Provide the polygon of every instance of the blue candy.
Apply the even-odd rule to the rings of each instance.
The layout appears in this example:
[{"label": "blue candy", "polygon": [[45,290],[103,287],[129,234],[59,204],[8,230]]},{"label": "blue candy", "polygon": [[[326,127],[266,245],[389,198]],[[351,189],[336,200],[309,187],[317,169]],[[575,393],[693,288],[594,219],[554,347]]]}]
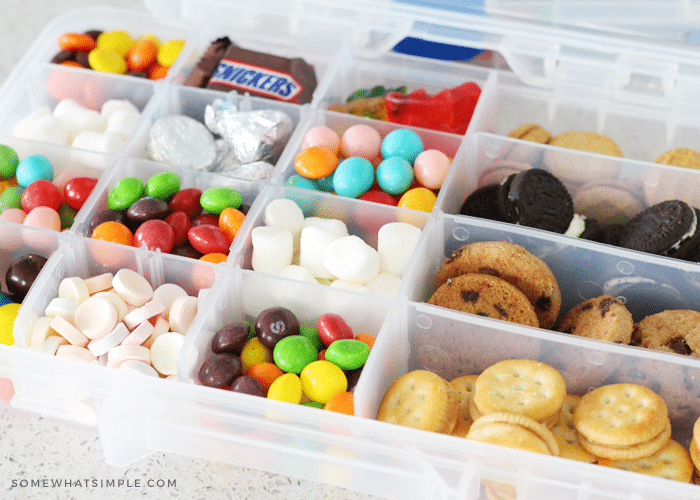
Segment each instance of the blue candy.
[{"label": "blue candy", "polygon": [[342,161],[336,169],[333,178],[333,188],[338,195],[356,199],[370,189],[374,181],[374,168],[370,161],[360,157],[351,157]]},{"label": "blue candy", "polygon": [[414,131],[406,129],[398,129],[389,133],[382,142],[381,147],[381,154],[384,159],[396,156],[403,158],[412,165],[416,157],[423,151],[424,147],[423,143],[419,135]]},{"label": "blue candy", "polygon": [[314,190],[319,190],[319,186],[315,180],[304,177],[298,174],[293,174],[286,180],[285,185],[294,187],[307,189]]},{"label": "blue candy", "polygon": [[18,184],[25,188],[34,181],[41,179],[51,181],[54,175],[54,169],[49,159],[42,155],[37,154],[26,157],[19,162],[16,172],[16,179]]},{"label": "blue candy", "polygon": [[413,168],[410,163],[403,158],[398,156],[394,156],[383,160],[378,166],[376,172],[377,182],[380,188],[387,193],[394,195],[402,194],[409,189],[414,177]]}]

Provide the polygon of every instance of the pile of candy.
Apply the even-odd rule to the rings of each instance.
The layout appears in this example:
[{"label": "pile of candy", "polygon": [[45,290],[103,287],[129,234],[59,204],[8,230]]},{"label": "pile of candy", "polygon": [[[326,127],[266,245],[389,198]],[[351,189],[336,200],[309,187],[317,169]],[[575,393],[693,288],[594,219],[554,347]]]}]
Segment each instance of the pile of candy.
[{"label": "pile of candy", "polygon": [[230,390],[296,404],[300,404],[354,415],[352,390],[367,359],[375,339],[372,335],[365,333],[354,334],[351,328],[340,315],[332,313],[326,313],[319,316],[316,326],[302,326],[294,313],[285,307],[271,307],[259,313],[252,326],[243,321],[230,323],[215,333],[211,343],[213,354],[206,359],[199,370],[198,379],[202,385]]},{"label": "pile of candy", "polygon": [[360,124],[349,127],[341,136],[327,126],[315,126],[307,131],[302,142],[302,151],[295,157],[294,166],[297,173],[287,179],[287,185],[332,192],[342,196],[376,202],[428,212],[432,211],[437,197],[434,191],[440,189],[450,167],[451,160],[444,152],[434,149],[425,149],[421,137],[414,131],[407,129],[396,129],[382,138],[378,131],[369,125]]},{"label": "pile of candy", "polygon": [[97,178],[82,176],[77,170],[67,169],[55,175],[54,167],[49,159],[42,155],[30,155],[21,160],[11,147],[0,144],[0,220],[23,224],[28,226],[56,230],[67,229],[72,225],[76,215],[91,193],[97,182]]},{"label": "pile of candy", "polygon": [[155,35],[149,34],[134,38],[128,32],[121,30],[105,31],[92,30],[82,33],[64,33],[57,40],[59,51],[50,62],[64,65],[91,69],[104,72],[137,76],[157,80],[165,77],[169,68],[175,61],[184,47],[185,41],[180,39],[173,39],[162,43]]},{"label": "pile of candy", "polygon": [[232,242],[242,224],[249,207],[243,204],[243,197],[236,188],[223,186],[207,188],[203,191],[197,188],[181,188],[180,178],[172,172],[161,172],[151,176],[145,183],[138,177],[126,177],[121,179],[110,188],[107,201],[107,208],[95,214],[91,222],[90,231],[92,238],[132,246],[145,246],[150,250],[176,254],[217,263],[226,260]]}]

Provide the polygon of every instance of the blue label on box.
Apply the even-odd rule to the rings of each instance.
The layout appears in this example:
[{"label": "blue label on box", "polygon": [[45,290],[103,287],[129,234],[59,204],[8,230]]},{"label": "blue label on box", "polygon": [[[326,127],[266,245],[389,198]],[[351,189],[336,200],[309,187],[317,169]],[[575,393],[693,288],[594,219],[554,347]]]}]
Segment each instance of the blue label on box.
[{"label": "blue label on box", "polygon": [[222,59],[208,83],[227,86],[245,92],[262,95],[285,101],[291,101],[302,92],[303,88],[291,75],[251,64],[226,59]]}]

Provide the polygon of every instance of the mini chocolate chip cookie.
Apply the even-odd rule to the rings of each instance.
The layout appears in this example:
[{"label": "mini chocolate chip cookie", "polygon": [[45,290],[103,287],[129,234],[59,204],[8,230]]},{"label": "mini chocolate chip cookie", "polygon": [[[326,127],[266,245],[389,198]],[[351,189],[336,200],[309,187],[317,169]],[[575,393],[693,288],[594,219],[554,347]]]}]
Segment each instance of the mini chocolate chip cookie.
[{"label": "mini chocolate chip cookie", "polygon": [[632,315],[623,303],[609,295],[603,295],[582,302],[569,311],[555,329],[561,332],[589,338],[608,341],[623,344],[629,344],[634,326]]},{"label": "mini chocolate chip cookie", "polygon": [[658,350],[696,357],[700,357],[700,312],[689,310],[667,310],[647,317],[635,324],[631,339],[631,344]]}]

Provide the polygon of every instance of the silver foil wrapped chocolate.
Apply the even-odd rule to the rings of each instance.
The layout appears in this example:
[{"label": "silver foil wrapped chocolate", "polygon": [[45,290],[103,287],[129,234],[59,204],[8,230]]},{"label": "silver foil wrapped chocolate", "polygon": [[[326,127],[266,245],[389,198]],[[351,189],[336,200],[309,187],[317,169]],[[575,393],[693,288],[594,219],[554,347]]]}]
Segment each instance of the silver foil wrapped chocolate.
[{"label": "silver foil wrapped chocolate", "polygon": [[175,166],[197,170],[208,170],[212,169],[217,158],[217,151],[213,134],[200,122],[185,115],[171,115],[156,120],[150,128],[147,144],[148,154],[152,160]]}]

